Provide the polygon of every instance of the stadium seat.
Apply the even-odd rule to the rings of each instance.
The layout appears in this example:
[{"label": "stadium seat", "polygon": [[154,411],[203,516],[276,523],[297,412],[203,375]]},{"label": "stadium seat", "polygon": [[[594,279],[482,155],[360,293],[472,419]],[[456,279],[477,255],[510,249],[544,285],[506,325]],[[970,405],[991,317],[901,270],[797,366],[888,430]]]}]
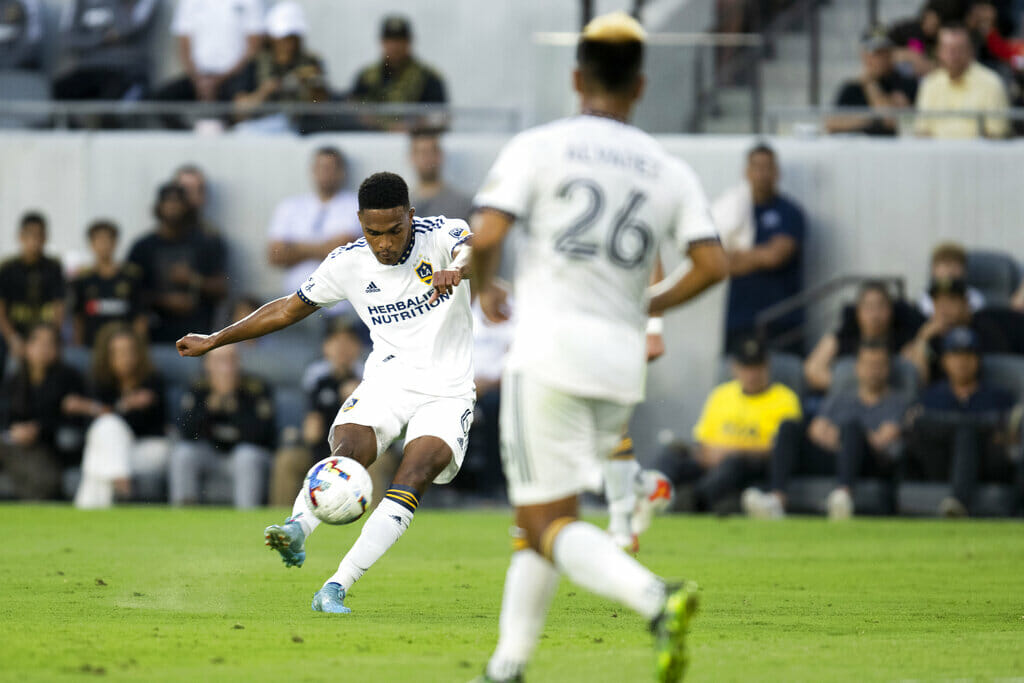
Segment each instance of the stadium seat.
[{"label": "stadium seat", "polygon": [[978,318],[984,319],[1000,329],[1003,333],[1009,346],[1009,353],[1024,355],[1024,313],[1005,307],[987,307],[974,315]]},{"label": "stadium seat", "polygon": [[300,428],[307,409],[307,399],[301,390],[293,387],[280,387],[275,389],[274,397],[276,413],[276,420],[279,433],[292,428]]},{"label": "stadium seat", "polygon": [[1024,358],[1015,355],[1003,354],[991,354],[983,357],[981,369],[981,379],[982,383],[998,387],[1013,394],[1019,402],[1024,398]]},{"label": "stadium seat", "polygon": [[[890,385],[894,391],[912,396],[916,395],[920,387],[920,378],[916,368],[913,364],[901,357],[894,357],[892,361],[892,373],[890,379]],[[841,357],[835,364],[832,371],[832,384],[830,393],[855,390],[857,381],[855,369],[856,359],[852,357]]]},{"label": "stadium seat", "polygon": [[[836,480],[832,477],[794,477],[787,490],[787,509],[795,513],[827,514],[827,497],[836,486]],[[858,481],[853,490],[854,508],[857,515],[884,515],[893,513],[895,502],[895,482],[879,479],[865,479]]]},{"label": "stadium seat", "polygon": [[984,296],[987,304],[995,306],[1003,306],[1008,303],[1013,293],[1019,285],[1021,278],[1020,267],[1014,258],[1004,252],[991,250],[973,250],[968,253],[967,264],[967,284],[979,290]]},{"label": "stadium seat", "polygon": [[[33,71],[13,69],[9,70],[0,70],[0,90],[5,101],[27,101],[31,102],[44,101],[49,101],[51,97],[49,81],[44,74]],[[0,113],[0,129],[7,128],[29,128],[46,126],[49,122],[49,115],[36,113]]]}]

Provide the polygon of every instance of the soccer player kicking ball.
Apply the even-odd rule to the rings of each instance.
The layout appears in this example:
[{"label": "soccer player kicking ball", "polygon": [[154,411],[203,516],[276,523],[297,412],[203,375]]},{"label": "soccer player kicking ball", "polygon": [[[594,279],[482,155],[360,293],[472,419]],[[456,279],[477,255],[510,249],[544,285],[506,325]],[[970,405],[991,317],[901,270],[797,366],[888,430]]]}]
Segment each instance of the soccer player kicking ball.
[{"label": "soccer player kicking ball", "polygon": [[[265,335],[300,321],[319,309],[347,299],[370,330],[373,345],[362,383],[344,403],[328,435],[332,455],[350,457],[367,468],[405,431],[404,455],[394,480],[337,570],[313,597],[313,610],[346,614],[351,611],[343,602],[347,591],[398,539],[410,525],[420,498],[431,482],[445,484],[455,477],[464,459],[475,399],[472,357],[472,320],[468,287],[457,287],[468,271],[470,233],[466,222],[443,217],[416,218],[404,179],[392,173],[377,173],[367,178],[358,189],[358,215],[365,237],[333,251],[295,294],[267,303],[248,317],[211,335],[189,334],[176,343],[182,356],[199,356],[215,348]],[[300,491],[288,521],[265,529],[266,543],[279,552],[287,566],[301,566],[305,560],[304,541],[319,523],[309,510]]]},{"label": "soccer player kicking ball", "polygon": [[[645,374],[645,326],[647,318],[691,299],[726,276],[726,262],[701,185],[689,166],[665,152],[653,138],[626,123],[643,88],[641,69],[645,35],[639,24],[623,12],[596,18],[584,30],[578,45],[574,86],[580,97],[582,114],[525,131],[505,145],[475,200],[473,278],[484,312],[492,319],[502,318],[497,294],[488,286],[500,257],[500,246],[517,218],[525,225],[515,288],[518,320],[502,383],[501,424],[503,465],[524,544],[513,555],[506,579],[497,646],[482,681],[519,681],[539,637],[560,573],[587,589],[628,606],[650,621],[656,640],[658,681],[678,681],[686,667],[685,636],[699,599],[693,581],[671,587],[628,555],[608,533],[578,519],[578,494],[601,486],[602,470],[636,404],[643,398]],[[667,240],[691,259],[691,270],[647,291],[659,247]]]}]

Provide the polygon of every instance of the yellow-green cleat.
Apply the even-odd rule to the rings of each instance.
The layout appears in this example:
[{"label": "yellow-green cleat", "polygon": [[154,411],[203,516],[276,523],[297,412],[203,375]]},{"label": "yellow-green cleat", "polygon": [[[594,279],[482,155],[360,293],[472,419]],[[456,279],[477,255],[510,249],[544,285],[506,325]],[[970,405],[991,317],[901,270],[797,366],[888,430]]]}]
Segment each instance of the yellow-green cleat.
[{"label": "yellow-green cleat", "polygon": [[698,587],[695,582],[687,581],[679,586],[669,586],[665,605],[661,614],[650,624],[656,640],[656,680],[660,683],[675,683],[682,680],[689,663],[689,654],[686,647],[686,638],[692,619],[698,610],[699,602]]}]

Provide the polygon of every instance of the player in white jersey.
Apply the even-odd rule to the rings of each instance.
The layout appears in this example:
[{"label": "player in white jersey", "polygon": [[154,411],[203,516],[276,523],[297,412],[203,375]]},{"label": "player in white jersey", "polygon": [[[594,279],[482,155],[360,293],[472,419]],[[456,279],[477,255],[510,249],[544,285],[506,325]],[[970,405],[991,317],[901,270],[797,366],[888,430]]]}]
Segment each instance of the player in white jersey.
[{"label": "player in white jersey", "polygon": [[[332,455],[353,458],[367,468],[404,432],[405,442],[402,461],[382,502],[366,521],[360,535],[337,569],[313,598],[313,610],[346,614],[345,595],[353,583],[408,529],[420,498],[431,482],[445,484],[455,478],[465,455],[475,400],[472,355],[472,319],[468,286],[458,287],[470,259],[469,228],[465,221],[441,217],[417,218],[410,204],[406,182],[394,173],[376,173],[365,180],[358,191],[359,218],[365,237],[333,251],[295,294],[268,303],[244,319],[211,335],[189,334],[176,343],[182,356],[199,356],[214,348],[264,335],[300,321],[318,309],[347,299],[370,330],[373,346],[361,384],[343,404],[328,434]],[[288,521],[265,530],[265,542],[280,553],[287,566],[301,566],[305,559],[304,540],[320,523],[309,510],[300,491]]]},{"label": "player in white jersey", "polygon": [[[523,543],[513,555],[506,579],[497,647],[482,680],[517,682],[536,643],[561,572],[582,587],[624,604],[650,620],[658,644],[658,680],[679,680],[686,666],[685,634],[697,605],[696,585],[689,581],[672,589],[621,549],[607,533],[578,519],[578,494],[601,485],[602,465],[610,454],[635,406],[644,396],[646,318],[692,298],[726,276],[726,260],[708,210],[708,202],[692,169],[667,153],[653,138],[626,123],[642,90],[643,28],[626,14],[618,13],[595,18],[585,29],[578,44],[574,86],[580,96],[581,115],[534,128],[515,137],[502,150],[475,201],[472,277],[484,311],[490,318],[501,318],[499,300],[489,287],[504,239],[517,219],[525,230],[514,285],[518,322],[502,385],[502,458]],[[659,248],[666,241],[690,257],[691,269],[649,292],[648,283]]]}]

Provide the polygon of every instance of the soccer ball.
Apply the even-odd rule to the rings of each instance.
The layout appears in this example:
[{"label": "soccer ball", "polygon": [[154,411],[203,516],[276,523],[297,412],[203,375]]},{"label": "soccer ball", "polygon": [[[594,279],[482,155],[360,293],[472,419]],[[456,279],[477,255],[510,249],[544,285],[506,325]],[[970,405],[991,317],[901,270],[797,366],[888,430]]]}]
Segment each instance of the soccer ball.
[{"label": "soccer ball", "polygon": [[306,475],[303,487],[303,492],[307,505],[316,517],[325,523],[338,525],[351,523],[359,519],[365,512],[372,498],[372,481],[366,469],[356,461],[347,457],[331,456],[315,464]]}]

